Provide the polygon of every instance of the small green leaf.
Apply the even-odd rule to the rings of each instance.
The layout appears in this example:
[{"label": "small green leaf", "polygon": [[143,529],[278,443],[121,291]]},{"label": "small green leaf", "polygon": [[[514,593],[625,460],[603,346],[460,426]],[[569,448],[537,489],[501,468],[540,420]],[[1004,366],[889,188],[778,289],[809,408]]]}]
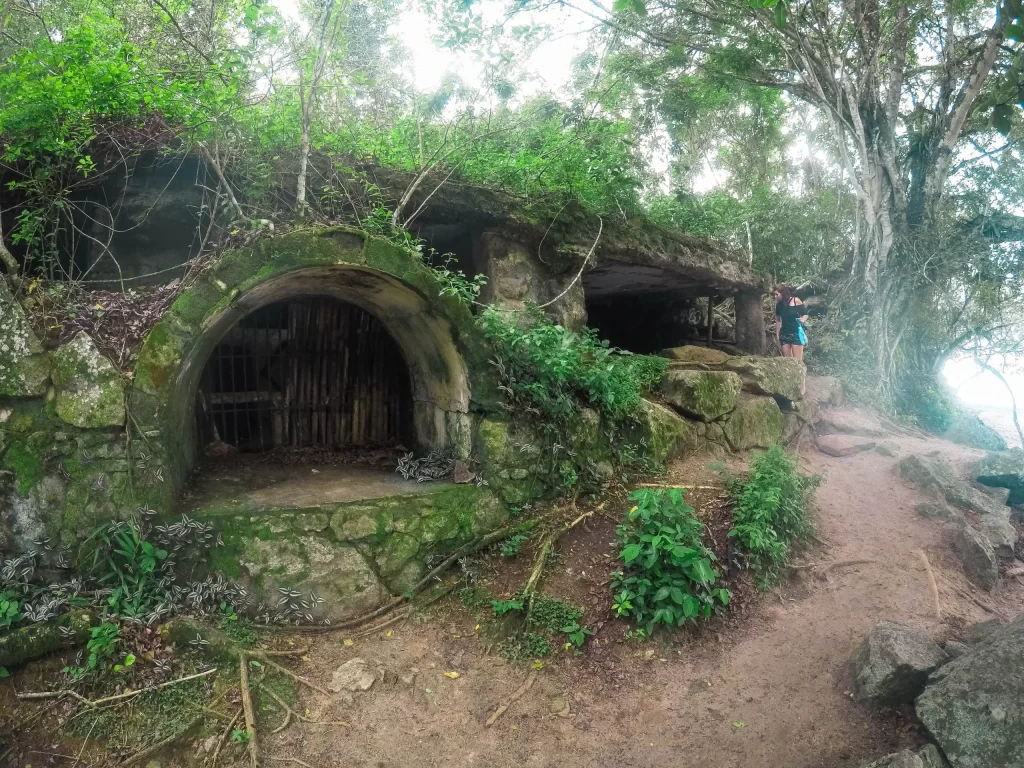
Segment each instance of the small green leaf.
[{"label": "small green leaf", "polygon": [[775,25],[780,29],[785,27],[787,22],[787,9],[785,1],[780,0],[774,9],[774,13],[773,17]]},{"label": "small green leaf", "polygon": [[6,667],[0,666],[0,678],[5,678],[10,677],[10,674]]}]

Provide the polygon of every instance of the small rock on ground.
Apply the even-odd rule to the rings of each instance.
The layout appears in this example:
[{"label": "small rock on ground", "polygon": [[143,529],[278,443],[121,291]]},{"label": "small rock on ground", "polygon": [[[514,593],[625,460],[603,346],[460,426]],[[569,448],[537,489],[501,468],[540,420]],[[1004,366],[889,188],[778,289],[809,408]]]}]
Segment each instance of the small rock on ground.
[{"label": "small rock on ground", "polygon": [[338,667],[332,675],[332,680],[328,687],[333,692],[354,692],[370,690],[375,681],[376,675],[363,658],[353,658]]},{"label": "small rock on ground", "polygon": [[954,548],[959,556],[963,565],[965,575],[975,585],[987,591],[993,590],[999,581],[999,561],[992,547],[985,537],[965,522],[960,525],[953,542]]}]

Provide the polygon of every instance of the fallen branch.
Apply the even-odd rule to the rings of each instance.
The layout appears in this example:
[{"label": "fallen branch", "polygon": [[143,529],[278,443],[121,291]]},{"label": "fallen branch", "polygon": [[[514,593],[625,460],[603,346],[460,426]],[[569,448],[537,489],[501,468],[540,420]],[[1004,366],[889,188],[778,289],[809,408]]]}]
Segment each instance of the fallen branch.
[{"label": "fallen branch", "polygon": [[531,689],[538,675],[538,670],[532,670],[523,684],[503,703],[496,710],[485,723],[485,727],[490,727],[507,711],[509,707]]},{"label": "fallen branch", "polygon": [[936,614],[936,618],[941,621],[942,615],[940,599],[937,585],[934,574],[927,556],[923,549],[919,549],[918,552],[926,571],[935,603]]},{"label": "fallen branch", "polygon": [[239,652],[240,686],[245,726],[249,736],[248,749],[250,768],[258,768],[258,748],[253,707],[248,680],[248,659],[245,652]]},{"label": "fallen branch", "polygon": [[190,731],[204,720],[204,715],[200,714],[187,724],[183,729],[172,735],[144,749],[120,763],[122,767],[131,765],[140,761],[158,752],[178,739]]}]

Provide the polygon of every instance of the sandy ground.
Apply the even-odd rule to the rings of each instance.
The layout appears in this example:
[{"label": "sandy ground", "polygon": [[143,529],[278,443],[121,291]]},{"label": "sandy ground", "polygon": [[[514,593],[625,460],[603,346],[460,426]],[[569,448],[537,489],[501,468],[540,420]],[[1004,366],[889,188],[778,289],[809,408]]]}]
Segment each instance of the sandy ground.
[{"label": "sandy ground", "polygon": [[[706,766],[710,768],[854,766],[925,739],[908,711],[873,712],[850,698],[847,662],[854,648],[878,620],[902,620],[943,637],[956,637],[967,623],[992,617],[951,587],[978,594],[965,580],[949,547],[950,527],[918,517],[913,506],[923,498],[893,471],[900,454],[939,450],[959,469],[979,453],[940,440],[894,435],[885,441],[898,458],[871,451],[847,458],[825,457],[804,440],[801,462],[804,470],[824,476],[817,497],[818,534],[823,543],[804,555],[803,565],[865,560],[870,562],[832,568],[821,578],[823,568],[802,568],[778,592],[762,597],[737,628],[721,626],[665,642],[637,646],[597,635],[596,644],[581,660],[564,654],[544,664],[533,687],[490,729],[484,723],[497,706],[525,681],[531,669],[510,665],[487,651],[488,640],[477,636],[473,615],[454,607],[421,624],[409,623],[344,646],[337,637],[316,641],[301,672],[327,685],[336,666],[358,655],[380,669],[381,678],[370,691],[330,702],[302,692],[312,717],[348,720],[351,728],[301,725],[265,739],[263,749],[273,758],[297,758],[313,766]],[[576,577],[583,593],[606,594],[600,568],[594,571],[592,583],[573,541],[594,541],[590,521],[561,545],[570,552],[548,585]],[[983,599],[1009,617],[1024,609],[1024,587],[1014,580]],[[693,484],[707,473],[692,463],[672,466],[669,482]],[[936,570],[943,619],[939,620],[920,552]]]}]

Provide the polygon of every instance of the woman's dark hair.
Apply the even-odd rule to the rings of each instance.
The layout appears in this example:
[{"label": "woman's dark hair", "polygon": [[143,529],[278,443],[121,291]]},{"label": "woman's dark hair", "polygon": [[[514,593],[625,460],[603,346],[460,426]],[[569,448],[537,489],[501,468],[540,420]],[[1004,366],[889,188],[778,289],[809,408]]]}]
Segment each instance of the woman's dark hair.
[{"label": "woman's dark hair", "polygon": [[775,286],[775,291],[779,292],[781,296],[781,301],[787,306],[793,297],[793,290],[788,284],[780,283]]}]

